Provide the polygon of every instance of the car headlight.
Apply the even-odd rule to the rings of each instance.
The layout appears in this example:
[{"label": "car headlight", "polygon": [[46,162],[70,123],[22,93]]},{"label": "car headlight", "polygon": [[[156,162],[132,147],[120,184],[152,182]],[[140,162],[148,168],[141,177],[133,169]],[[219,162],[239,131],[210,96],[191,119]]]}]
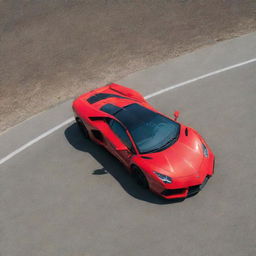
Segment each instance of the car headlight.
[{"label": "car headlight", "polygon": [[202,143],[203,153],[206,158],[207,156],[208,158],[209,154],[207,147],[203,144]]},{"label": "car headlight", "polygon": [[164,175],[155,171],[152,173],[156,174],[159,179],[165,183],[168,184],[172,183],[172,178],[166,175]]}]

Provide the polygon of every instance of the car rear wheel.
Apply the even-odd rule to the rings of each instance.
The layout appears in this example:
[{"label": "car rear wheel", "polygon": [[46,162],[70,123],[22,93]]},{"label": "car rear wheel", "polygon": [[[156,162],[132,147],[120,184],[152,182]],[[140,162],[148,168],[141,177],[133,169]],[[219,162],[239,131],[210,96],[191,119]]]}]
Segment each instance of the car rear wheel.
[{"label": "car rear wheel", "polygon": [[89,134],[87,129],[80,118],[77,117],[76,120],[76,122],[79,128],[86,138],[89,139]]},{"label": "car rear wheel", "polygon": [[132,175],[136,182],[138,184],[142,187],[146,189],[150,188],[149,187],[148,181],[147,180],[144,174],[137,166],[133,166],[132,169]]}]

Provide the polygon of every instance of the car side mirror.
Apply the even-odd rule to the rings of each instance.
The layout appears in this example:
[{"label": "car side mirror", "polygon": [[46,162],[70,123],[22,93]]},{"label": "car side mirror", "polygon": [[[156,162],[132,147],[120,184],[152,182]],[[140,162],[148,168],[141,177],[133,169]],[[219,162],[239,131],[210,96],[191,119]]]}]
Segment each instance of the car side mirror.
[{"label": "car side mirror", "polygon": [[180,112],[179,111],[175,111],[174,114],[174,119],[176,122],[178,118],[180,114]]}]

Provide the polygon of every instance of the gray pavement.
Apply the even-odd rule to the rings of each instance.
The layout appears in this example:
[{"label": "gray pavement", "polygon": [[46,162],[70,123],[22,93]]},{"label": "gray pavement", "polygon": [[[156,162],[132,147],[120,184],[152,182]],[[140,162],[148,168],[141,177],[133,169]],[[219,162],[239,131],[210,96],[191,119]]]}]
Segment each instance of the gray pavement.
[{"label": "gray pavement", "polygon": [[[204,136],[216,155],[216,173],[201,193],[180,203],[170,203],[138,187],[115,159],[100,147],[83,139],[75,124],[71,123],[35,144],[1,165],[0,190],[1,255],[61,255],[66,256],[125,255],[215,255],[256,255],[256,202],[256,186],[255,171],[256,137],[255,133],[256,123],[256,63],[252,63],[190,84],[150,99],[151,104],[168,115],[178,108],[181,112],[180,121],[196,129]],[[169,86],[224,67],[256,57],[256,33],[205,48],[131,75],[118,82],[136,89],[146,95]],[[26,142],[18,133],[28,137],[31,129],[34,137],[44,131],[69,117],[71,113],[68,102],[33,118],[12,129],[0,136],[1,150],[1,157]]]}]

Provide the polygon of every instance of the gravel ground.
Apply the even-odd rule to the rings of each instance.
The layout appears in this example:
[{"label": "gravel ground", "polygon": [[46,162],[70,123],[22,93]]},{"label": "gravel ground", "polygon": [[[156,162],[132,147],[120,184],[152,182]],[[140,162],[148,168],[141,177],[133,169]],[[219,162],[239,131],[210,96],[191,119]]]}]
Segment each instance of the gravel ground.
[{"label": "gravel ground", "polygon": [[59,102],[75,96],[87,90],[121,78],[130,73],[139,70],[194,49],[256,30],[256,0],[166,0],[158,1],[142,0],[138,1],[132,0],[101,0],[97,1],[63,0],[42,1],[36,0],[0,0],[0,132]]}]

